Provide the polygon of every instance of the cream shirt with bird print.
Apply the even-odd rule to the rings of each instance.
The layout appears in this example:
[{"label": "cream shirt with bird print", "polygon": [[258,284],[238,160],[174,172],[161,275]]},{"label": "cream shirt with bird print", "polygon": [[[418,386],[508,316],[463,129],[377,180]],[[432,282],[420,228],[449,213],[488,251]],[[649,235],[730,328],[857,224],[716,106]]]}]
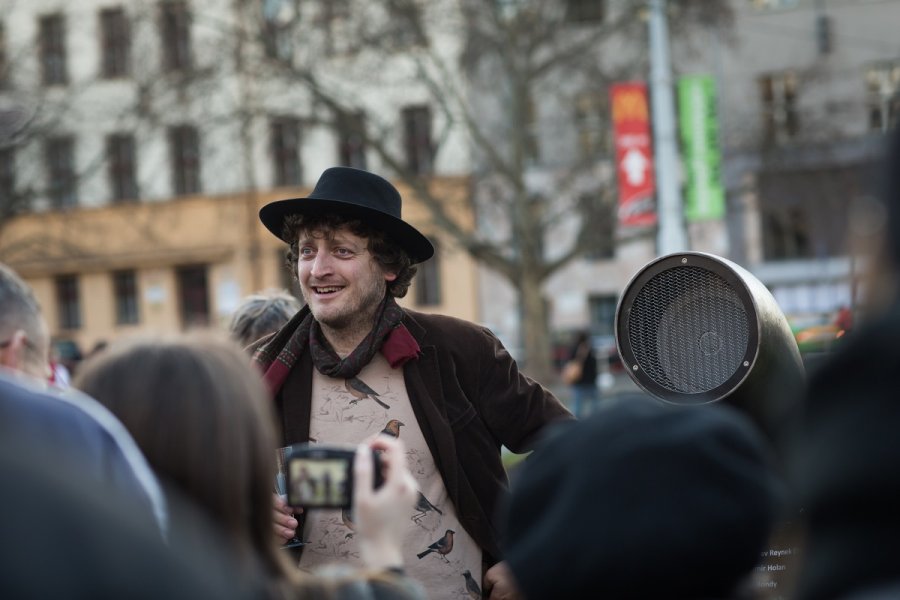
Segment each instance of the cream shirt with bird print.
[{"label": "cream shirt with bird print", "polygon": [[[351,380],[334,379],[313,371],[310,439],[320,443],[356,445],[382,434],[401,438],[406,446],[407,463],[420,489],[416,506],[412,507],[403,544],[404,562],[408,575],[424,586],[429,598],[442,599],[465,598],[478,600],[481,596],[481,550],[459,523],[453,506],[410,405],[401,368],[392,370],[382,354],[377,355]],[[308,511],[302,539],[309,541],[303,550],[300,567],[308,571],[336,562],[360,565],[358,548],[354,540],[353,517],[349,510],[316,509]]]}]

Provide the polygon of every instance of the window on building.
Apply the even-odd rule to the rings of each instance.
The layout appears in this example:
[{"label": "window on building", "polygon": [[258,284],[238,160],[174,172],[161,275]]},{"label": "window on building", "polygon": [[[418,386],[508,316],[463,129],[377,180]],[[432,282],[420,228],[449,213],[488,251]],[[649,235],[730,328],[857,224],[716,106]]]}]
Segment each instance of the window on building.
[{"label": "window on building", "polygon": [[590,324],[590,330],[594,335],[608,337],[614,337],[615,333],[615,315],[618,299],[616,295],[598,295],[588,297],[588,304]]},{"label": "window on building", "polygon": [[61,85],[67,83],[67,72],[65,34],[65,21],[63,15],[59,14],[42,16],[39,22],[40,54],[42,69],[42,80],[45,85]]},{"label": "window on building", "polygon": [[526,9],[521,1],[522,0],[494,0],[493,4],[494,4],[496,12],[503,20],[510,21]]},{"label": "window on building", "polygon": [[759,85],[763,111],[763,119],[765,143],[781,143],[795,138],[799,133],[800,128],[798,104],[798,79],[795,73],[791,72],[763,75],[759,80]]},{"label": "window on building", "polygon": [[415,301],[418,306],[433,306],[441,304],[442,300],[441,277],[440,275],[441,265],[439,246],[436,240],[432,240],[435,248],[435,254],[428,260],[419,264],[415,282]]},{"label": "window on building", "polygon": [[386,25],[379,42],[387,53],[401,53],[410,51],[417,47],[424,48],[430,44],[422,25],[427,5],[423,3],[401,2],[391,2],[386,4]]},{"label": "window on building", "polygon": [[602,371],[616,371],[621,369],[621,362],[615,342],[615,313],[618,301],[615,295],[588,296],[589,328],[592,335],[592,343],[595,352],[595,356]]},{"label": "window on building", "polygon": [[191,265],[178,268],[176,273],[177,277],[179,298],[179,304],[182,323],[183,328],[200,327],[208,326],[210,322],[209,295],[206,265]]},{"label": "window on building", "polygon": [[300,300],[301,304],[304,303],[301,289],[296,276],[297,273],[296,264],[289,268],[286,264],[284,251],[280,249],[275,252],[275,257],[279,279],[280,287],[289,290],[291,294]]},{"label": "window on building", "polygon": [[133,135],[115,134],[107,137],[106,144],[107,161],[110,185],[113,201],[133,200],[138,198],[138,193],[136,175],[135,146]]},{"label": "window on building", "polygon": [[0,150],[0,204],[6,207],[15,207],[16,184],[15,150],[12,148],[4,148]]},{"label": "window on building", "polygon": [[434,152],[432,139],[431,122],[431,112],[428,106],[419,105],[403,107],[402,114],[404,137],[404,144],[407,166],[414,174],[430,174],[433,169]]},{"label": "window on building", "polygon": [[163,69],[169,71],[189,71],[192,66],[192,55],[190,26],[191,16],[186,3],[181,1],[166,1],[161,4],[161,40],[163,52]]},{"label": "window on building", "polygon": [[826,14],[821,13],[816,16],[816,47],[820,55],[825,55],[829,54],[833,51],[834,43],[834,28],[832,18]]},{"label": "window on building", "polygon": [[608,154],[610,147],[608,119],[609,109],[606,93],[591,90],[579,93],[575,98],[575,118],[580,156],[585,159],[594,159]]},{"label": "window on building", "polygon": [[325,51],[327,55],[343,54],[347,52],[359,42],[350,38],[350,31],[352,11],[349,0],[330,0],[321,3],[319,19],[321,25],[320,29],[325,37]]},{"label": "window on building", "polygon": [[170,159],[173,177],[173,188],[175,195],[185,195],[199,193],[201,189],[200,180],[200,166],[199,139],[197,131],[193,126],[182,125],[169,128]]},{"label": "window on building", "polygon": [[764,255],[768,258],[774,260],[797,259],[806,259],[813,258],[814,254],[810,234],[811,216],[804,206],[792,206],[784,209],[764,211],[762,217],[764,245]]},{"label": "window on building", "polygon": [[290,35],[293,18],[290,3],[279,0],[263,0],[261,4],[262,14],[262,22],[261,35],[265,56],[269,59],[287,64],[292,63],[293,47]]},{"label": "window on building", "polygon": [[49,138],[45,145],[45,156],[48,184],[48,195],[53,206],[57,208],[75,206],[77,202],[77,194],[76,177],[74,165],[74,139],[69,136]]},{"label": "window on building", "polygon": [[758,177],[758,192],[762,231],[763,258],[768,261],[815,259],[846,256],[848,250],[847,239],[851,205],[858,200],[877,195],[877,166],[873,162],[854,165],[833,165],[823,168],[800,170],[777,170],[761,172]]},{"label": "window on building", "polygon": [[79,282],[77,276],[73,275],[62,275],[56,277],[54,281],[59,325],[60,329],[79,329],[81,326],[81,315]]},{"label": "window on building", "polygon": [[120,8],[104,9],[100,14],[102,54],[102,74],[104,78],[119,78],[128,76],[130,69],[130,48],[131,44],[129,27],[129,23],[124,9]]},{"label": "window on building", "polygon": [[136,273],[132,270],[117,271],[112,274],[116,311],[116,323],[120,325],[137,324],[139,321],[139,308]]},{"label": "window on building", "polygon": [[615,257],[615,235],[618,216],[617,205],[613,198],[597,194],[584,197],[583,204],[588,208],[583,214],[590,219],[590,225],[592,233],[591,242],[591,248],[584,257],[588,260],[607,260]]},{"label": "window on building", "polygon": [[867,91],[867,98],[869,114],[869,128],[874,131],[880,131],[885,132],[894,128],[897,124],[900,117],[900,62],[889,62],[870,65],[865,72]]},{"label": "window on building", "polygon": [[9,65],[7,55],[7,40],[5,24],[0,21],[0,89],[4,89],[9,87]]},{"label": "window on building", "polygon": [[524,100],[524,142],[523,156],[527,162],[533,165],[538,163],[540,159],[540,151],[538,125],[538,113],[536,105],[532,97],[529,97]]},{"label": "window on building", "polygon": [[293,55],[293,51],[290,39],[290,31],[288,27],[277,23],[267,21],[264,23],[263,42],[266,57],[272,60],[289,65],[292,61]]},{"label": "window on building", "polygon": [[362,169],[366,169],[365,122],[364,114],[360,112],[354,113],[343,113],[339,115],[337,120],[339,152],[340,165]]},{"label": "window on building", "polygon": [[299,119],[291,117],[273,118],[270,125],[271,149],[274,171],[274,182],[276,186],[283,186],[300,185],[302,177],[300,158],[300,124]]},{"label": "window on building", "polygon": [[605,2],[602,0],[566,0],[566,19],[571,22],[601,22],[604,18]]},{"label": "window on building", "polygon": [[754,7],[759,9],[788,8],[797,6],[798,0],[751,0]]}]

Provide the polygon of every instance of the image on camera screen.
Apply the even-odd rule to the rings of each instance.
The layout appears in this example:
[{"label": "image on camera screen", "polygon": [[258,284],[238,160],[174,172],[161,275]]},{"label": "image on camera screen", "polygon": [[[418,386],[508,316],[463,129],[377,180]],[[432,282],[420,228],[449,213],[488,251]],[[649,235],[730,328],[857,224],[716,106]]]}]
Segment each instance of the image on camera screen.
[{"label": "image on camera screen", "polygon": [[312,459],[295,457],[289,463],[289,480],[290,484],[289,495],[289,503],[293,506],[318,507],[332,507],[349,506],[350,478],[349,460],[342,458],[320,458]]}]

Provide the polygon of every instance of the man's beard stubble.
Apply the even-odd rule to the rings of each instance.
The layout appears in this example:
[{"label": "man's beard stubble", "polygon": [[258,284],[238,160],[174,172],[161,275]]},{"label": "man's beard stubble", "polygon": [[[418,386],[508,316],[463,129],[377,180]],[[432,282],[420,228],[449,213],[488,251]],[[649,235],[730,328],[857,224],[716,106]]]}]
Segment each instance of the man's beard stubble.
[{"label": "man's beard stubble", "polygon": [[314,304],[310,303],[305,292],[301,287],[301,294],[309,307],[312,314],[322,327],[347,336],[363,336],[369,333],[375,324],[375,316],[379,306],[387,293],[387,284],[383,283],[374,287],[370,287],[365,295],[357,302],[351,302],[352,306],[345,306],[345,309],[333,315],[319,314],[313,308]]}]

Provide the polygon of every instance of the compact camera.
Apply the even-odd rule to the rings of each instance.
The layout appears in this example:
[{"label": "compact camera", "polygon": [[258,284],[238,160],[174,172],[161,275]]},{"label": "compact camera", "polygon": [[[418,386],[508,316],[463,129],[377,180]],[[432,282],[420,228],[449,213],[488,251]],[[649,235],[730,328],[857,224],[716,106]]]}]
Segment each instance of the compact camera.
[{"label": "compact camera", "polygon": [[[317,444],[297,444],[292,447],[286,458],[287,484],[287,504],[292,507],[315,508],[350,508],[353,500],[353,462],[356,455],[355,447]],[[373,471],[375,488],[380,487],[384,481],[379,453],[373,450]]]}]

